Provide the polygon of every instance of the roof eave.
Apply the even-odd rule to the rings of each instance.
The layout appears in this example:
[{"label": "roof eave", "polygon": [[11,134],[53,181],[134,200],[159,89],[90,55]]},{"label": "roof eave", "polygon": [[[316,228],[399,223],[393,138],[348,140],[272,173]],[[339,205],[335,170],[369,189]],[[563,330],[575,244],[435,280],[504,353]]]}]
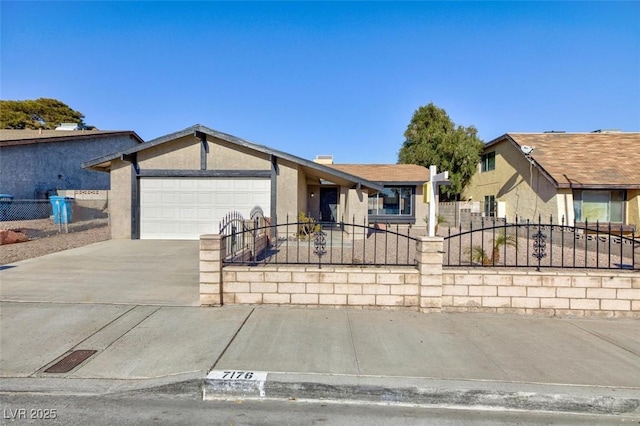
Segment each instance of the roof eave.
[{"label": "roof eave", "polygon": [[96,170],[95,167],[103,163],[112,161],[124,155],[132,154],[185,136],[199,132],[230,143],[290,161],[298,164],[342,179],[351,182],[355,185],[365,186],[377,191],[381,191],[383,186],[371,181],[347,173],[341,172],[332,168],[277,150],[262,145],[256,144],[229,134],[223,133],[199,124],[197,124],[183,130],[159,137],[141,145],[94,159],[82,163],[81,167]]}]

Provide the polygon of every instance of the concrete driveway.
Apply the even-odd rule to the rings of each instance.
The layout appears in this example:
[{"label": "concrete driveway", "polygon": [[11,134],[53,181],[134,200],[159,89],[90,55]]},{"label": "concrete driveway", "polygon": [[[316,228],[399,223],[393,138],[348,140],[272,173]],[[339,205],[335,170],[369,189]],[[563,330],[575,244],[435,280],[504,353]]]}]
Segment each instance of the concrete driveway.
[{"label": "concrete driveway", "polygon": [[143,305],[199,306],[199,241],[129,240],[111,240],[26,260],[3,266],[0,272],[0,301],[76,303],[101,303]]}]

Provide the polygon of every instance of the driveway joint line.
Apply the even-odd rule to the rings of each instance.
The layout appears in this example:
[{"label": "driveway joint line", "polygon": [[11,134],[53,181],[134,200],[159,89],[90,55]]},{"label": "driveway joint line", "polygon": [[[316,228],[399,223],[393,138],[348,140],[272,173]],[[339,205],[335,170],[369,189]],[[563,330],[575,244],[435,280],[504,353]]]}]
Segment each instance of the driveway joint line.
[{"label": "driveway joint line", "polygon": [[[133,310],[137,306],[133,306],[121,314],[117,316],[106,324],[77,343],[60,355],[54,359],[50,362],[39,368],[35,371],[29,374],[29,377],[35,377],[35,375],[42,371],[47,367],[56,363],[54,362],[59,359],[65,355],[71,352],[80,345],[116,321],[121,318],[125,315]],[[64,374],[70,374],[70,372]]]},{"label": "driveway joint line", "polygon": [[346,311],[349,328],[351,341],[353,352],[354,350],[354,357],[357,374],[360,375],[360,370],[357,352],[356,350],[354,337],[353,333],[353,329],[352,325],[349,311]]},{"label": "driveway joint line", "polygon": [[210,371],[213,370],[222,358],[240,332],[251,316],[255,310],[255,308],[252,308],[250,312],[236,331],[233,336],[217,358],[214,363],[210,369]]},{"label": "driveway joint line", "polygon": [[607,342],[636,356],[640,356],[640,354],[631,349],[628,348],[614,341],[609,339],[598,333],[594,331],[589,330],[578,325],[573,322],[569,321],[570,324],[579,329],[598,338]]}]

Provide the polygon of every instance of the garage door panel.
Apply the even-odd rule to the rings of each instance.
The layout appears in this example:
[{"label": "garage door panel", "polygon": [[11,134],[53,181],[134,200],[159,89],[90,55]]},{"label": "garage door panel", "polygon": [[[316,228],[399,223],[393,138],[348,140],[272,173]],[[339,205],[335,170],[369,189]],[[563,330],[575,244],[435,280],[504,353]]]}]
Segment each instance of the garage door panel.
[{"label": "garage door panel", "polygon": [[140,178],[140,207],[141,223],[140,234],[142,239],[198,239],[201,234],[218,233],[220,220],[231,211],[238,211],[247,218],[252,208],[259,205],[266,213],[270,210],[270,179],[192,178]]}]

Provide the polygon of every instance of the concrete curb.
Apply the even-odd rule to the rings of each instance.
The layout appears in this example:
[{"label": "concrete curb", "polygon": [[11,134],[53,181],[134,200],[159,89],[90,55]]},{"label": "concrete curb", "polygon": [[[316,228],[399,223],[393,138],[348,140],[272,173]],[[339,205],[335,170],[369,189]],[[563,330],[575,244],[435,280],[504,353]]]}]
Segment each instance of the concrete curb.
[{"label": "concrete curb", "polygon": [[258,387],[253,383],[231,385],[227,382],[204,379],[203,399],[207,400],[228,399],[282,399],[315,400],[362,403],[405,404],[459,408],[478,408],[601,414],[613,414],[640,415],[640,388],[627,389],[621,388],[481,381],[443,380],[416,378],[272,373],[268,373],[266,381]]},{"label": "concrete curb", "polygon": [[204,372],[191,372],[154,378],[126,379],[80,378],[54,378],[50,377],[20,378],[0,378],[0,393],[26,393],[49,394],[98,395],[104,395],[131,392],[151,394],[192,395],[196,398],[201,398]]}]

